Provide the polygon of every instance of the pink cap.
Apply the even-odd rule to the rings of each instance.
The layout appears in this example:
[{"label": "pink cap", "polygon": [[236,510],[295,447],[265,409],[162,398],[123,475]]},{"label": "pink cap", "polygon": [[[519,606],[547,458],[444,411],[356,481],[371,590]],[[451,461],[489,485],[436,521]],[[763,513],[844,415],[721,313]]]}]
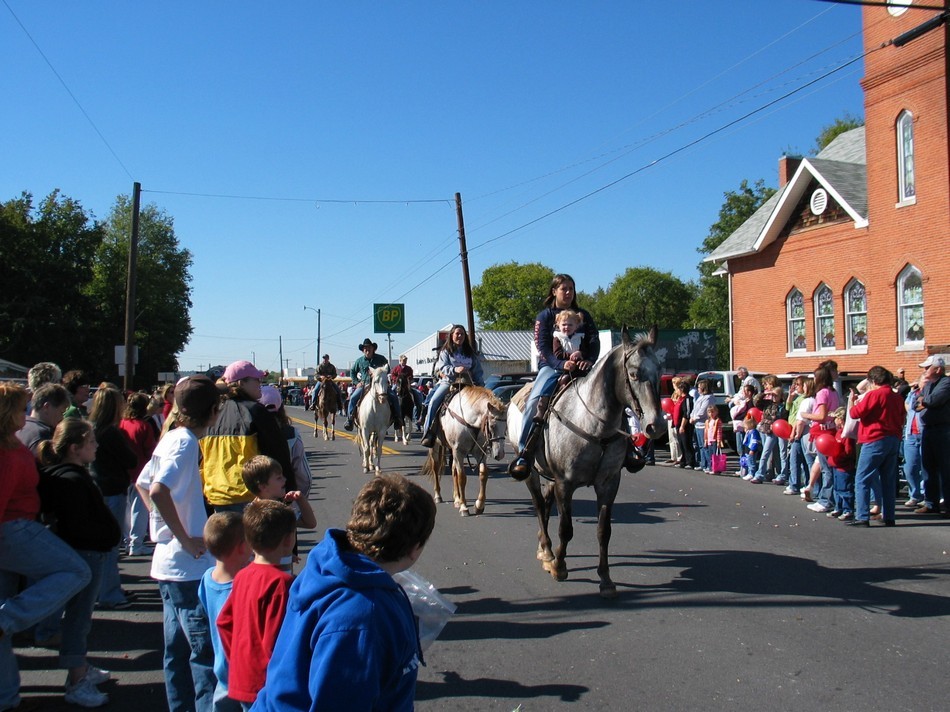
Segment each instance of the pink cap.
[{"label": "pink cap", "polygon": [[225,370],[223,377],[226,383],[234,383],[246,378],[251,378],[262,379],[265,374],[254,366],[250,361],[243,360],[231,363]]}]

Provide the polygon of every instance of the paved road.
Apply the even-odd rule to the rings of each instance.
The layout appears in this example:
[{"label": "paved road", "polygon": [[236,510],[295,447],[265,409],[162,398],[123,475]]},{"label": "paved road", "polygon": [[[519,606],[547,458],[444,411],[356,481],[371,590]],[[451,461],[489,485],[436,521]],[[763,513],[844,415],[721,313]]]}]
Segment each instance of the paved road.
[{"label": "paved road", "polygon": [[[559,584],[542,571],[534,556],[537,529],[524,486],[506,477],[499,463],[490,482],[488,507],[484,516],[461,518],[449,503],[440,505],[435,532],[416,569],[459,605],[457,613],[428,653],[417,690],[417,710],[516,710],[602,709],[687,710],[946,710],[949,697],[943,627],[950,623],[950,522],[899,514],[897,528],[857,529],[809,512],[796,497],[782,496],[780,488],[671,468],[651,467],[624,480],[615,509],[611,563],[620,598],[605,602],[597,596],[595,516],[591,490],[577,493],[575,537],[569,549],[569,580]],[[124,586],[138,594],[132,610],[96,614],[91,641],[93,662],[114,671],[118,680],[103,687],[113,697],[112,709],[146,712],[165,709],[161,672],[161,607],[144,559],[123,559]],[[302,536],[304,551],[327,527],[344,524],[352,498],[364,481],[352,443],[314,441],[302,426],[316,481],[311,496],[321,533]],[[63,673],[49,670],[56,660],[52,651],[25,648],[21,661],[25,696],[44,700],[43,709],[61,710]],[[393,446],[395,454],[384,456],[385,467],[417,478],[425,454],[419,444]]]}]

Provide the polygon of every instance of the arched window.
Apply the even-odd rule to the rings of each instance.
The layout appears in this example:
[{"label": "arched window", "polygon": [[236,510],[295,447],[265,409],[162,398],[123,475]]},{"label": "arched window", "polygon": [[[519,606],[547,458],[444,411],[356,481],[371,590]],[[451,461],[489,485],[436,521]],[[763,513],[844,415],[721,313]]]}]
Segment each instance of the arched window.
[{"label": "arched window", "polygon": [[921,272],[913,265],[908,265],[899,275],[897,281],[898,316],[899,333],[898,344],[903,345],[910,345],[921,344],[924,339],[924,304]]},{"label": "arched window", "polygon": [[803,351],[807,349],[806,335],[804,299],[802,293],[797,289],[793,289],[789,294],[787,298],[787,318],[789,351]]},{"label": "arched window", "polygon": [[905,110],[898,117],[896,126],[898,162],[898,170],[899,202],[909,202],[914,201],[916,196],[915,179],[913,124],[913,116],[910,112]]},{"label": "arched window", "polygon": [[821,284],[813,296],[815,312],[816,342],[819,349],[834,349],[836,345],[835,333],[834,298],[832,291],[826,284]]},{"label": "arched window", "polygon": [[867,327],[867,300],[865,287],[860,281],[852,280],[845,288],[844,298],[846,313],[846,335],[848,348],[857,347],[866,347],[869,341]]}]

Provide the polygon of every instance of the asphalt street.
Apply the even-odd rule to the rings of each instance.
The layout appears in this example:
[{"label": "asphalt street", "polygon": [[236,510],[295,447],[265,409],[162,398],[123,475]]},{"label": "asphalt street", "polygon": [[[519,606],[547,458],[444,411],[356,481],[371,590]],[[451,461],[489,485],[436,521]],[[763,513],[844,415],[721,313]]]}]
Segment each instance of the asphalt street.
[{"label": "asphalt street", "polygon": [[[493,463],[485,514],[461,518],[450,502],[439,505],[435,531],[415,570],[436,585],[459,609],[428,652],[417,690],[417,710],[709,710],[946,710],[950,698],[944,637],[950,618],[950,521],[899,511],[896,528],[856,528],[808,511],[798,497],[783,496],[779,487],[749,484],[736,478],[656,466],[625,477],[615,506],[610,562],[619,597],[609,602],[598,597],[596,523],[592,490],[576,494],[574,538],[568,549],[569,579],[558,584],[535,559],[537,527],[525,486],[506,477],[503,463]],[[90,643],[91,662],[112,671],[116,680],[101,686],[112,697],[111,710],[163,711],[161,603],[145,557],[122,558],[123,586],[136,595],[130,610],[96,612]],[[311,496],[319,531],[300,534],[302,554],[321,538],[326,527],[344,525],[354,496],[369,475],[361,473],[355,444],[343,432],[334,443],[314,439],[306,412],[293,407],[315,475]],[[20,648],[22,694],[45,710],[73,709],[62,702],[64,672],[55,669],[55,650]],[[418,474],[426,455],[417,438],[407,446],[387,441],[384,470],[403,473],[432,491]],[[475,481],[469,478],[469,497],[474,500]]]}]

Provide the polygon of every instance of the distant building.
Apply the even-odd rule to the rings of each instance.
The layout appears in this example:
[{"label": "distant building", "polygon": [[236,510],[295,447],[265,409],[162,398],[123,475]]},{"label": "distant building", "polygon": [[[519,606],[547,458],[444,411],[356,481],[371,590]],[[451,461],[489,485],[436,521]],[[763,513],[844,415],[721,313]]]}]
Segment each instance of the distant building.
[{"label": "distant building", "polygon": [[[486,375],[523,372],[530,370],[531,350],[533,331],[476,331],[476,340],[477,350],[481,354],[483,370]],[[432,374],[439,347],[444,341],[452,325],[450,324],[422,340],[400,354],[394,354],[392,365],[398,363],[398,355],[406,354],[408,365],[412,367],[416,376],[428,376]]]},{"label": "distant building", "polygon": [[776,373],[812,370],[821,360],[836,360],[841,371],[863,372],[875,364],[917,375],[917,365],[930,354],[950,352],[950,259],[947,248],[950,231],[950,182],[948,132],[947,22],[899,46],[889,42],[936,16],[932,12],[896,4],[863,8],[864,44],[873,50],[865,56],[865,126],[840,135],[815,157],[780,159],[778,192],[706,259],[721,265],[729,281],[732,364]]}]

